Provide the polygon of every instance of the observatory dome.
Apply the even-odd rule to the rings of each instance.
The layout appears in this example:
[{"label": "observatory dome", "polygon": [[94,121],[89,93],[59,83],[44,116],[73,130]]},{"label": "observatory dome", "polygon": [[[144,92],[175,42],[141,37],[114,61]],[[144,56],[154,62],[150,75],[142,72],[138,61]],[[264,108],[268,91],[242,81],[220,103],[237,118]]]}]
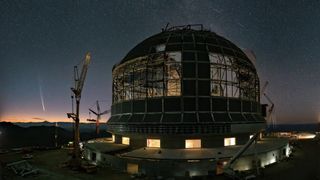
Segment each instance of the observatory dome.
[{"label": "observatory dome", "polygon": [[288,141],[282,138],[274,138],[266,136],[262,132],[266,124],[264,117],[267,105],[260,105],[260,91],[259,78],[255,67],[246,54],[233,43],[211,31],[203,29],[202,25],[187,25],[167,28],[136,45],[119,63],[114,65],[112,70],[113,80],[112,89],[113,101],[111,109],[111,116],[107,123],[107,129],[112,135],[112,141],[107,140],[102,144],[100,140],[95,143],[85,143],[85,157],[92,162],[106,164],[118,170],[123,170],[132,174],[143,174],[149,177],[215,177],[215,174],[227,173],[236,177],[236,171],[246,171],[271,164],[282,160],[289,156],[291,152]]},{"label": "observatory dome", "polygon": [[202,25],[189,25],[168,28],[159,33],[148,38],[137,45],[117,64],[113,68],[113,100],[111,117],[108,122],[108,130],[113,133],[122,135],[127,134],[227,134],[244,132],[251,133],[264,126],[265,121],[261,114],[259,79],[255,67],[242,50],[230,41],[208,30],[204,30]]}]

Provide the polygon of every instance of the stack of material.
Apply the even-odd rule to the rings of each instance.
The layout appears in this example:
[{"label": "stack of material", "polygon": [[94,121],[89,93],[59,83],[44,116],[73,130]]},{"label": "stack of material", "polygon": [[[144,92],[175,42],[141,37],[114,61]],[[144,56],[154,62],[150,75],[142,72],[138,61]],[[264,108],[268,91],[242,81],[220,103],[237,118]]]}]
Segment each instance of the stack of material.
[{"label": "stack of material", "polygon": [[16,174],[23,177],[29,175],[34,174],[38,174],[39,171],[31,166],[28,161],[25,160],[14,162],[6,165],[10,169]]}]

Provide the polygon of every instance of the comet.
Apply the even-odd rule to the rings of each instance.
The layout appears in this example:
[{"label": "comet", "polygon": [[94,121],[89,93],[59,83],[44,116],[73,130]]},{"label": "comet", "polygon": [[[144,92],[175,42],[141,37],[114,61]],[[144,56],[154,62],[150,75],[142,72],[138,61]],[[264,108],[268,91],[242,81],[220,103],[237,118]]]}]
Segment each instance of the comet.
[{"label": "comet", "polygon": [[42,107],[44,113],[46,110],[44,102],[43,94],[41,85],[39,82],[39,90]]}]

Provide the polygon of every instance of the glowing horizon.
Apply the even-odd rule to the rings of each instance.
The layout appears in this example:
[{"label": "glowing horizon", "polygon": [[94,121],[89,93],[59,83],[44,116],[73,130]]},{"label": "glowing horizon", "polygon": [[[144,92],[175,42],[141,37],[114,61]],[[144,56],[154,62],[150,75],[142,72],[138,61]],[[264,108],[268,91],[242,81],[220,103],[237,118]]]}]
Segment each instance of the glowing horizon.
[{"label": "glowing horizon", "polygon": [[[71,119],[67,118],[67,116],[63,117],[62,115],[60,116],[49,116],[43,117],[26,115],[16,116],[18,115],[14,116],[13,115],[11,116],[4,116],[0,118],[0,122],[4,122],[21,123],[30,123],[45,122],[45,121],[53,123],[56,122],[68,122],[72,123],[74,121]],[[89,116],[81,115],[80,113],[80,123],[94,123],[92,122],[88,122],[87,119],[89,119]],[[102,119],[100,123],[105,123],[109,116],[104,116],[106,117],[102,117]],[[94,117],[90,117],[94,119],[96,118]]]}]

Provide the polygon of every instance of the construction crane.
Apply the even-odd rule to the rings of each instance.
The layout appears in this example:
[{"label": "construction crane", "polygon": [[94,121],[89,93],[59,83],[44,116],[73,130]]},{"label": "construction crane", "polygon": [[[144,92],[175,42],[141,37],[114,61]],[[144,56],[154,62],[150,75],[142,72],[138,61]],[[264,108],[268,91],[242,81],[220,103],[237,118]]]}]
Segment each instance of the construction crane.
[{"label": "construction crane", "polygon": [[100,108],[99,101],[96,101],[97,112],[96,112],[90,108],[89,109],[89,115],[90,113],[91,112],[97,116],[96,119],[87,119],[87,121],[94,122],[96,122],[96,134],[98,138],[99,132],[99,128],[101,116],[106,114],[110,112],[110,110],[105,110],[105,111],[101,113]]},{"label": "construction crane", "polygon": [[76,114],[72,113],[67,113],[67,117],[70,118],[74,119],[74,136],[73,149],[73,153],[72,162],[71,160],[70,165],[74,168],[79,168],[81,164],[80,155],[80,144],[79,146],[80,141],[79,122],[80,121],[79,116],[79,110],[81,95],[85,80],[88,68],[88,66],[91,60],[91,55],[89,51],[85,56],[80,76],[80,78],[78,72],[78,67],[74,65],[74,75],[75,87],[71,89],[74,95],[76,102]]},{"label": "construction crane", "polygon": [[267,122],[271,123],[272,128],[274,128],[275,124],[275,119],[273,118],[272,117],[274,113],[274,104],[272,100],[270,98],[265,92],[264,95],[268,101],[271,105],[269,109],[268,110],[267,119],[266,117],[267,121]]},{"label": "construction crane", "polygon": [[265,92],[265,90],[267,87],[269,83],[267,80],[264,85],[261,89],[260,94],[262,98],[262,95],[266,98],[270,105],[270,108],[268,108],[267,118],[266,116],[267,123],[270,123],[272,127],[273,128],[274,128],[275,122],[273,121],[275,121],[273,117],[272,119],[272,117],[274,113],[274,104],[272,100],[270,98]]}]

